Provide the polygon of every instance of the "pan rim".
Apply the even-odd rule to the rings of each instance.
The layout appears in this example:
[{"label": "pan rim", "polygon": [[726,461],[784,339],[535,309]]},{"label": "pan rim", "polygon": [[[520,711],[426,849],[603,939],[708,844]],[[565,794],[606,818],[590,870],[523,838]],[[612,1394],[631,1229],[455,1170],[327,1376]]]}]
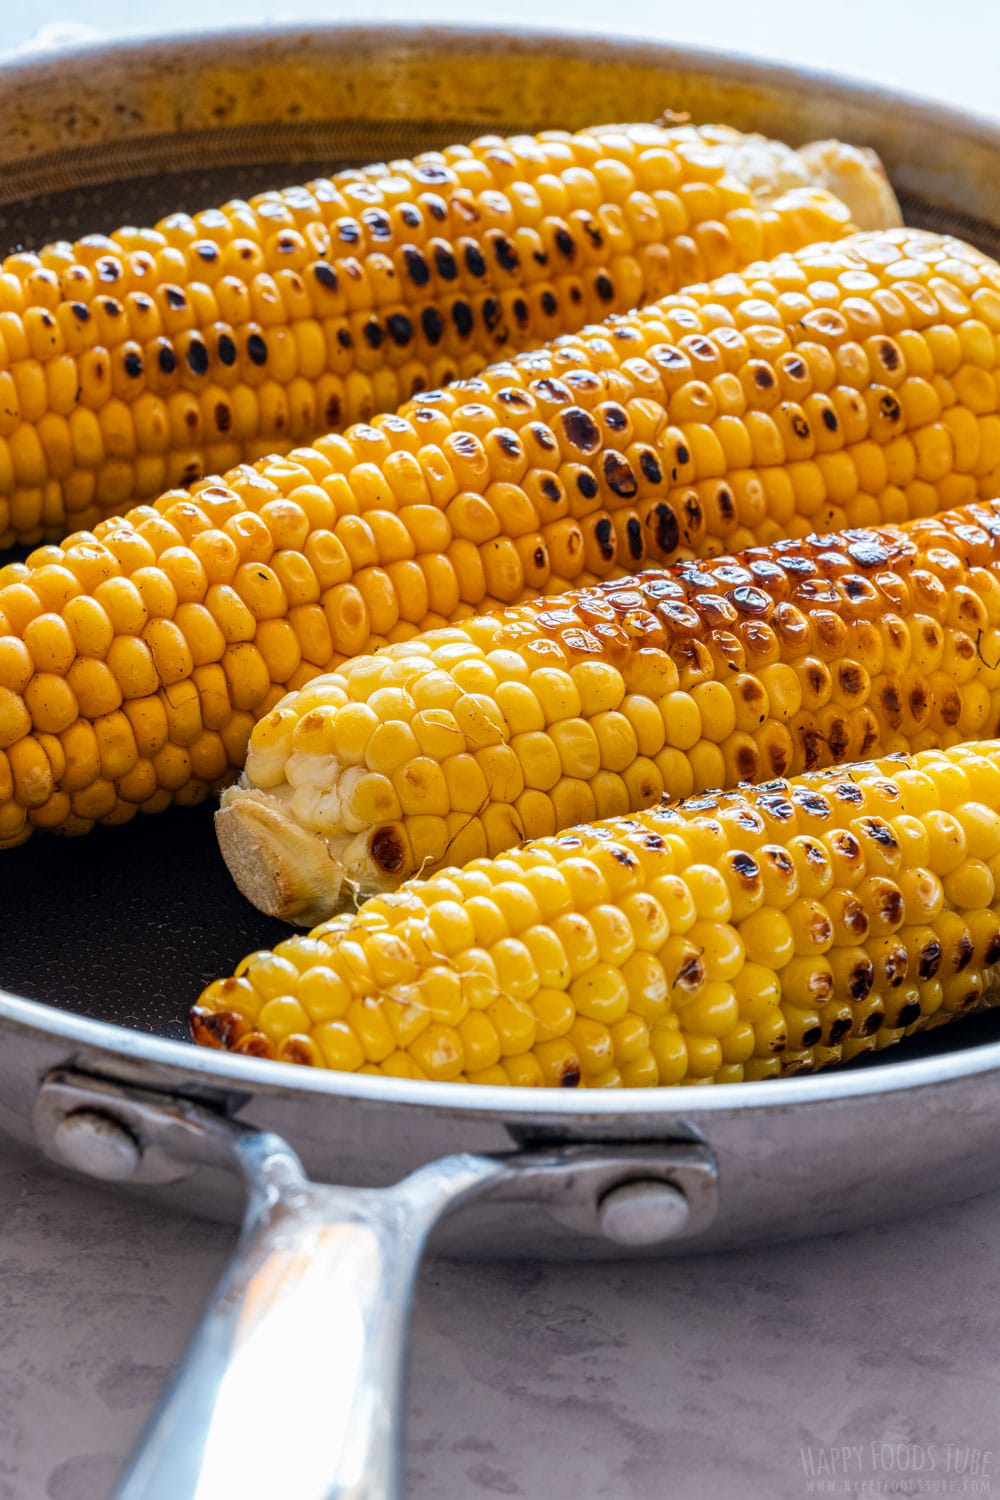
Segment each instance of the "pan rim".
[{"label": "pan rim", "polygon": [[[656,1126],[687,1115],[723,1116],[860,1102],[879,1095],[943,1086],[1000,1072],[1000,1041],[853,1073],[831,1072],[772,1081],[686,1088],[579,1092],[417,1081],[338,1073],[215,1052],[71,1012],[0,989],[0,1028],[82,1049],[89,1060],[112,1066],[157,1067],[161,1086],[238,1096],[258,1094],[290,1098],[310,1096],[484,1119],[575,1125],[588,1119],[606,1126],[618,1120],[632,1127],[643,1117]],[[634,60],[708,72],[725,81],[762,83],[774,89],[835,91],[850,107],[890,103],[899,119],[912,119],[994,148],[1000,145],[1000,116],[894,87],[889,79],[866,77],[715,47],[671,42],[639,32],[617,33],[583,23],[523,23],[507,28],[461,23],[312,21],[252,26],[240,24],[142,32],[118,39],[98,37],[53,50],[25,50],[0,59],[0,74],[8,88],[45,100],[40,84],[56,67],[63,73],[88,70],[96,57],[116,62],[127,76],[133,64],[149,64],[151,48],[160,46],[181,62],[222,55],[237,63],[289,49],[348,47],[371,56],[390,36],[394,47],[412,51],[484,47],[507,52],[569,54],[598,62]],[[11,159],[25,164],[41,153],[29,151]]]},{"label": "pan rim", "polygon": [[[673,42],[642,31],[617,32],[570,20],[555,28],[549,21],[525,22],[501,28],[462,22],[377,21],[365,24],[349,21],[306,20],[300,23],[211,24],[191,29],[138,31],[122,38],[96,36],[48,48],[25,48],[0,58],[0,73],[9,87],[24,84],[34,93],[36,75],[77,68],[86,70],[95,56],[124,64],[148,61],[151,48],[160,44],[179,57],[222,56],[233,62],[291,43],[303,50],[317,42],[349,44],[355,54],[378,54],[386,36],[409,49],[486,45],[511,51],[571,53],[598,61],[639,59],[708,70],[721,78],[743,81],[762,80],[773,86],[796,90],[834,89],[856,106],[873,99],[888,101],[904,116],[915,115],[968,137],[984,137],[994,146],[1000,137],[1000,112],[957,106],[935,96],[895,86],[889,76],[853,74],[710,45]],[[29,162],[36,152],[10,159]]]},{"label": "pan rim", "polygon": [[639,1116],[656,1125],[684,1116],[737,1114],[859,1102],[890,1093],[923,1090],[1000,1073],[1000,1041],[925,1058],[890,1063],[872,1071],[826,1072],[771,1081],[607,1091],[539,1089],[412,1080],[340,1072],[230,1054],[151,1035],[18,996],[0,988],[0,1028],[83,1048],[90,1058],[99,1053],[107,1063],[154,1067],[169,1078],[169,1087],[180,1093],[191,1087],[242,1095],[265,1095],[293,1098],[324,1096],[338,1100],[492,1119],[578,1123],[583,1119],[606,1124],[618,1120],[633,1126]]}]

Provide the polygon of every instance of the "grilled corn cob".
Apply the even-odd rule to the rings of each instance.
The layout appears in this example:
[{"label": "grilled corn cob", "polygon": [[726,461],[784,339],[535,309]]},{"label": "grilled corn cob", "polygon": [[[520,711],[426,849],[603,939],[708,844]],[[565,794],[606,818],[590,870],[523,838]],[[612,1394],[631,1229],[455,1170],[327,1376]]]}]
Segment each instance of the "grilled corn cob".
[{"label": "grilled corn cob", "polygon": [[[847,207],[810,181],[810,171],[789,149],[758,142],[756,167],[736,132],[639,125],[474,143],[235,202],[196,215],[172,214],[152,229],[130,228],[12,255],[0,266],[0,545],[64,535],[132,502],[394,408],[413,392],[479,369],[503,346],[523,347],[698,280],[816,239],[838,238],[850,228]],[[756,194],[727,171],[730,160],[745,160],[761,186]],[[879,222],[897,223],[890,191]],[[769,193],[776,181],[793,185],[783,197]]]},{"label": "grilled corn cob", "polygon": [[1000,741],[852,765],[695,799],[576,829],[369,900],[357,911],[245,959],[233,977],[210,984],[191,1016],[195,1040],[241,1052],[338,1069],[438,1080],[604,1087],[757,1080],[821,1067],[998,1000],[1000,965]]},{"label": "grilled corn cob", "polygon": [[242,764],[250,729],[283,695],[348,658],[467,615],[661,561],[926,513],[1000,490],[1000,268],[958,242],[915,231],[890,231],[760,264],[748,279],[729,277],[531,353],[318,444],[164,497],[0,571],[0,842],[17,843],[36,823],[69,831],[200,798]]},{"label": "grilled corn cob", "polygon": [[225,792],[216,822],[221,848],[242,892],[265,911],[310,926],[335,911],[345,883],[350,893],[388,890],[412,875],[486,856],[577,823],[649,807],[661,796],[677,797],[885,753],[919,749],[1000,733],[1000,501],[967,507],[900,527],[828,535],[665,570],[475,618],[351,661],[284,700],[254,727],[241,783]]}]

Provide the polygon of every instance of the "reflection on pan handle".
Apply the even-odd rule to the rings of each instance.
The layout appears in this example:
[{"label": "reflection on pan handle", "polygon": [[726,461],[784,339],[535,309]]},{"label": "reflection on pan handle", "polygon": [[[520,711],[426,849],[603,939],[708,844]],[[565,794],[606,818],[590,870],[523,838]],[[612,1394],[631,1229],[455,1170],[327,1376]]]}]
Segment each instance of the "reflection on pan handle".
[{"label": "reflection on pan handle", "polygon": [[717,1171],[710,1149],[688,1129],[654,1143],[551,1142],[496,1156],[457,1154],[431,1162],[391,1188],[352,1188],[312,1183],[288,1144],[184,1097],[161,1094],[67,1068],[45,1077],[35,1100],[34,1125],[40,1143],[54,1159],[96,1178],[146,1184],[175,1182],[204,1166],[240,1169],[249,1190],[244,1226],[235,1254],[118,1491],[119,1500],[397,1500],[402,1443],[404,1358],[412,1283],[428,1233],[442,1216],[465,1200],[486,1215],[489,1247],[508,1236],[530,1245],[544,1223],[570,1256],[615,1247],[620,1254],[649,1254],[669,1240],[695,1238],[713,1221],[717,1204]]},{"label": "reflection on pan handle", "polygon": [[463,1155],[439,1160],[389,1189],[348,1189],[308,1183],[291,1149],[272,1136],[250,1134],[239,1149],[252,1187],[243,1236],[174,1381],[163,1400],[118,1494],[118,1500],[327,1500],[393,1500],[399,1493],[404,1357],[411,1287],[429,1228],[447,1208],[504,1172],[502,1161]]}]

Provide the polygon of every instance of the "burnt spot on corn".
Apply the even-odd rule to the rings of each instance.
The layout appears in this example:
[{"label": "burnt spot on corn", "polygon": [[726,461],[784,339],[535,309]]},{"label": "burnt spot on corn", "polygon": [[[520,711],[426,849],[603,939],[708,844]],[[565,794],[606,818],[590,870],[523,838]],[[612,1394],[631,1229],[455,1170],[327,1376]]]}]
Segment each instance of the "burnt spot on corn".
[{"label": "burnt spot on corn", "polygon": [[678,520],[673,508],[664,502],[656,506],[652,513],[656,544],[660,551],[668,555],[674,553],[679,545],[680,535]]},{"label": "burnt spot on corn", "polygon": [[597,522],[594,529],[595,538],[604,560],[613,562],[616,552],[613,536],[613,528],[610,519],[602,516]]},{"label": "burnt spot on corn", "polygon": [[201,375],[207,373],[209,366],[209,356],[207,346],[199,339],[192,339],[188,346],[186,355],[188,366],[194,374]]},{"label": "burnt spot on corn", "polygon": [[582,471],[577,477],[577,487],[582,496],[588,499],[592,499],[597,496],[599,487],[596,478],[589,471]]},{"label": "burnt spot on corn", "polygon": [[456,279],[458,272],[454,255],[448,247],[443,245],[438,245],[434,247],[433,253],[435,268],[439,276],[446,281],[452,281]]},{"label": "burnt spot on corn", "polygon": [[410,342],[413,336],[413,328],[411,320],[403,313],[392,313],[387,320],[387,326],[390,337],[397,346],[404,347]]},{"label": "burnt spot on corn", "polygon": [[851,971],[847,983],[848,994],[853,1001],[860,1003],[868,997],[874,984],[875,977],[874,966],[870,960],[864,959],[856,962]]},{"label": "burnt spot on corn", "polygon": [[554,317],[558,310],[558,300],[553,292],[546,290],[541,295],[540,304],[543,314],[548,317]]},{"label": "burnt spot on corn", "polygon": [[864,1037],[870,1036],[876,1034],[883,1026],[885,1022],[885,1017],[884,1012],[877,1010],[872,1010],[862,1023],[860,1030],[860,1035]]},{"label": "burnt spot on corn", "polygon": [[568,260],[573,260],[576,254],[576,244],[569,230],[564,225],[556,227],[554,238],[557,249]]},{"label": "burnt spot on corn", "polygon": [[562,494],[560,487],[556,479],[552,475],[547,475],[540,483],[539,487],[543,495],[548,499],[554,502],[558,502],[561,498]]},{"label": "burnt spot on corn", "polygon": [[822,1028],[817,1024],[806,1029],[803,1033],[801,1038],[803,1047],[811,1047],[817,1044],[821,1040],[822,1034]]},{"label": "burnt spot on corn", "polygon": [[189,1023],[193,1038],[197,1044],[219,1050],[232,1048],[247,1033],[248,1023],[239,1012],[228,1010],[215,1010],[196,1005],[191,1008]]},{"label": "burnt spot on corn", "polygon": [[[864,793],[855,783],[847,779],[836,784],[833,789],[832,794],[837,800],[852,805],[861,805],[864,800]],[[879,825],[887,831],[886,825]],[[877,820],[868,820],[874,823]]]},{"label": "burnt spot on corn", "polygon": [[430,279],[430,271],[422,252],[413,246],[406,246],[403,252],[403,256],[407,272],[414,286],[421,287],[426,286]]},{"label": "burnt spot on corn", "polygon": [[493,246],[495,259],[500,267],[509,273],[516,271],[519,266],[519,259],[516,249],[509,239],[503,235],[499,235],[494,239]]},{"label": "burnt spot on corn", "polygon": [[217,352],[221,363],[225,366],[231,366],[235,363],[237,356],[236,344],[229,334],[220,334],[217,344]]},{"label": "burnt spot on corn", "polygon": [[771,390],[775,384],[775,378],[769,366],[765,364],[753,364],[752,369],[752,378],[755,385],[762,390]]},{"label": "burnt spot on corn", "polygon": [[332,428],[338,426],[342,418],[342,404],[339,396],[334,391],[327,399],[324,410],[327,424]]},{"label": "burnt spot on corn", "polygon": [[405,858],[405,845],[398,829],[391,826],[385,826],[374,831],[369,842],[369,850],[372,858],[378,868],[388,874],[394,874],[402,868]]},{"label": "burnt spot on corn", "polygon": [[680,442],[676,444],[675,455],[677,464],[682,467],[687,465],[690,460],[690,454],[687,447],[684,443]]},{"label": "burnt spot on corn", "polygon": [[595,288],[598,298],[604,303],[610,303],[614,298],[614,287],[610,277],[604,272],[600,272],[595,280]]},{"label": "burnt spot on corn", "polygon": [[227,432],[230,428],[232,420],[232,415],[230,407],[224,401],[218,401],[214,408],[214,418],[216,427],[219,432],[223,433]]},{"label": "burnt spot on corn", "polygon": [[503,428],[497,428],[494,434],[494,439],[497,445],[506,456],[516,458],[521,457],[523,451],[518,437],[511,429]]},{"label": "burnt spot on corn", "polygon": [[247,340],[247,353],[252,363],[260,366],[266,363],[268,355],[267,345],[263,337],[257,333],[251,333]]},{"label": "burnt spot on corn", "polygon": [[879,356],[886,369],[894,372],[900,365],[900,353],[896,345],[889,340],[885,339],[879,343]]},{"label": "burnt spot on corn", "polygon": [[992,966],[1000,963],[1000,931],[997,931],[990,940],[986,947],[984,955],[984,961],[987,966]]},{"label": "burnt spot on corn", "polygon": [[919,999],[911,998],[900,1009],[896,1021],[897,1026],[902,1027],[908,1026],[915,1022],[921,1015],[921,1007]]},{"label": "burnt spot on corn", "polygon": [[444,324],[439,313],[435,307],[428,306],[421,312],[421,327],[425,338],[430,345],[435,346],[440,342],[444,332]]},{"label": "burnt spot on corn", "polygon": [[743,881],[749,884],[755,883],[760,876],[760,867],[751,855],[745,851],[739,851],[733,855],[730,863],[733,871]]},{"label": "burnt spot on corn", "polygon": [[512,310],[515,321],[520,328],[526,328],[530,321],[530,312],[527,303],[523,297],[517,297],[512,304]]},{"label": "burnt spot on corn", "polygon": [[165,295],[168,305],[175,310],[183,308],[187,305],[187,301],[184,291],[177,286],[168,285],[165,289]]},{"label": "burnt spot on corn", "polygon": [[89,309],[85,304],[78,302],[70,303],[72,315],[80,322],[85,323],[89,321],[90,317],[90,313]]},{"label": "burnt spot on corn", "polygon": [[662,471],[655,453],[650,449],[645,449],[640,453],[639,460],[641,470],[644,477],[650,484],[657,485],[662,482]]},{"label": "burnt spot on corn", "polygon": [[316,1066],[316,1053],[315,1044],[306,1036],[291,1035],[281,1043],[280,1060],[300,1066]]},{"label": "burnt spot on corn", "polygon": [[605,480],[612,491],[621,498],[632,498],[638,491],[638,482],[625,456],[616,450],[610,449],[603,454],[602,466]]},{"label": "burnt spot on corn", "polygon": [[124,355],[123,366],[126,374],[131,378],[137,378],[143,374],[143,362],[141,357],[137,352],[129,351]]},{"label": "burnt spot on corn", "polygon": [[851,895],[845,899],[841,915],[841,921],[846,933],[855,938],[862,938],[868,935],[869,929],[869,921],[863,905],[856,896]]},{"label": "burnt spot on corn", "polygon": [[312,268],[314,277],[319,284],[333,293],[339,289],[339,279],[333,266],[324,261],[317,261]]},{"label": "burnt spot on corn", "polygon": [[600,432],[590,413],[580,406],[570,406],[560,414],[563,431],[568,442],[580,452],[590,455],[599,451],[601,444]]},{"label": "burnt spot on corn", "polygon": [[482,304],[482,315],[487,331],[491,332],[495,330],[500,322],[502,315],[502,309],[498,300],[494,297],[486,297]]},{"label": "burnt spot on corn", "polygon": [[473,278],[480,279],[486,275],[486,263],[478,246],[472,242],[465,246],[464,253],[464,258],[467,270]]},{"label": "burnt spot on corn", "polygon": [[463,299],[458,299],[453,302],[451,309],[452,320],[456,330],[460,336],[465,337],[471,333],[474,325],[474,319],[470,304]]},{"label": "burnt spot on corn", "polygon": [[879,400],[879,411],[887,421],[894,423],[900,420],[902,413],[899,401],[891,393],[886,393]]},{"label": "burnt spot on corn", "polygon": [[922,980],[933,979],[939,971],[942,958],[942,950],[940,942],[936,939],[929,939],[921,948],[917,957],[918,977]]},{"label": "burnt spot on corn", "polygon": [[376,319],[372,318],[364,324],[363,331],[364,337],[369,346],[373,349],[378,349],[381,345],[383,341],[383,334],[381,326]]},{"label": "burnt spot on corn", "polygon": [[626,535],[629,552],[634,561],[638,561],[643,557],[644,549],[641,525],[637,517],[629,517],[626,526]]},{"label": "burnt spot on corn", "polygon": [[558,1086],[562,1088],[575,1088],[579,1086],[582,1076],[581,1068],[578,1061],[566,1059],[560,1067]]},{"label": "burnt spot on corn", "polygon": [[829,1045],[837,1045],[851,1031],[853,1022],[850,1017],[842,1016],[835,1019],[832,1023],[829,1030]]},{"label": "burnt spot on corn", "polygon": [[274,1048],[272,1043],[263,1032],[255,1030],[247,1033],[236,1045],[234,1050],[241,1054],[264,1059],[272,1059],[274,1055]]},{"label": "burnt spot on corn", "polygon": [[840,427],[836,413],[832,407],[828,406],[822,407],[821,418],[823,423],[829,432],[836,433]]},{"label": "burnt spot on corn", "polygon": [[177,363],[175,353],[171,345],[165,343],[160,345],[158,353],[158,362],[161,372],[167,375],[175,373]]},{"label": "burnt spot on corn", "polygon": [[952,959],[953,970],[956,974],[964,971],[971,961],[974,955],[974,943],[970,934],[966,931],[959,938],[955,946]]}]

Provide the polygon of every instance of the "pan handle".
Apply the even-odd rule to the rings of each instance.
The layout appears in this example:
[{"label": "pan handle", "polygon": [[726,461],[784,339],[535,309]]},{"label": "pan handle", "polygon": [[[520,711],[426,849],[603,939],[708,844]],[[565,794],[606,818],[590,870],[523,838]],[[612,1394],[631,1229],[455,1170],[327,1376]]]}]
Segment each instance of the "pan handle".
[{"label": "pan handle", "polygon": [[570,1252],[613,1244],[624,1253],[648,1253],[670,1240],[699,1236],[712,1223],[717,1207],[718,1171],[711,1150],[685,1126],[673,1139],[649,1142],[522,1142],[521,1149],[497,1156],[458,1154],[432,1161],[393,1187],[372,1189],[313,1184],[286,1142],[182,1096],[170,1095],[63,1067],[43,1079],[34,1103],[37,1140],[53,1158],[95,1178],[164,1185],[207,1167],[241,1170],[249,1191],[244,1227],[234,1256],[123,1481],[115,1500],[120,1500],[391,1500],[398,1500],[403,1418],[402,1387],[410,1293],[425,1239],[437,1220],[465,1199],[488,1197],[502,1234],[537,1233],[541,1217]]},{"label": "pan handle", "polygon": [[251,1189],[243,1232],[231,1263],[117,1493],[117,1500],[269,1500],[280,1495],[306,1500],[392,1500],[399,1494],[404,1359],[411,1287],[428,1231],[445,1210],[505,1172],[503,1161],[460,1154],[434,1162],[390,1189],[364,1189],[317,1185],[306,1180],[296,1155],[278,1137],[250,1132],[236,1146]]}]

